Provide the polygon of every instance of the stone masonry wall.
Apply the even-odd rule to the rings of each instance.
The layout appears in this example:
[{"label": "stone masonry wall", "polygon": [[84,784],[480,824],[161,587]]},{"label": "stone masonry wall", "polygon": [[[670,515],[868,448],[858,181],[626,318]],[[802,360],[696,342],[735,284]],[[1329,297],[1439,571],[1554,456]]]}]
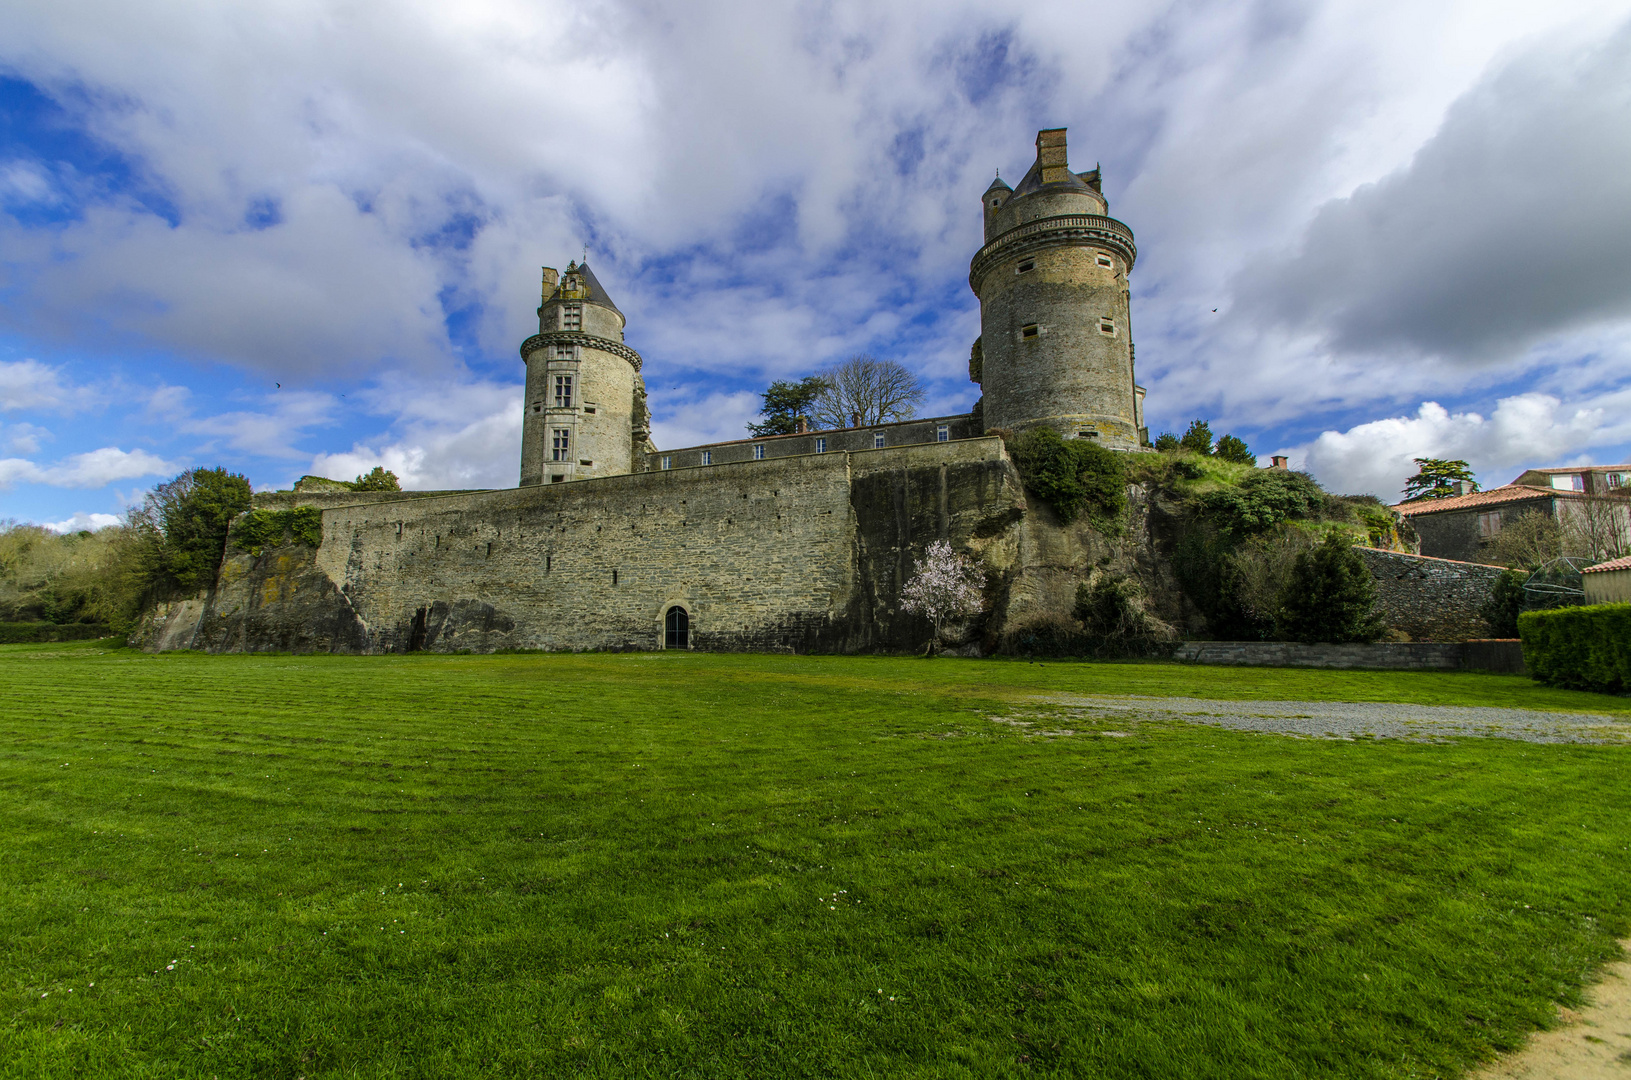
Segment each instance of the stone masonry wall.
[{"label": "stone masonry wall", "polygon": [[1378,591],[1377,606],[1389,629],[1407,634],[1411,640],[1452,642],[1487,637],[1490,630],[1478,610],[1489,600],[1495,581],[1505,568],[1361,547],[1360,552],[1371,572]]},{"label": "stone masonry wall", "polygon": [[154,647],[189,647],[217,651],[488,651],[499,648],[639,650],[660,648],[663,614],[676,603],[689,612],[693,649],[844,651],[922,647],[927,624],[898,612],[899,584],[930,541],[944,536],[963,549],[991,544],[1025,512],[1018,480],[997,438],[984,439],[633,474],[572,483],[436,497],[330,504],[323,512],[323,543],[315,551],[295,543],[256,556],[230,549],[212,594],[165,611],[147,637]]}]

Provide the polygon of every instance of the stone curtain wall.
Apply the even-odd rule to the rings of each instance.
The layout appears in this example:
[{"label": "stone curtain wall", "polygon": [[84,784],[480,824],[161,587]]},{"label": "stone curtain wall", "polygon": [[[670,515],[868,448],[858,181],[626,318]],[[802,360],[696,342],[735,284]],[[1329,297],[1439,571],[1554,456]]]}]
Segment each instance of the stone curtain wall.
[{"label": "stone curtain wall", "polygon": [[1389,629],[1408,634],[1411,640],[1453,642],[1489,636],[1489,628],[1478,611],[1489,600],[1495,581],[1505,568],[1361,547],[1360,551],[1377,584],[1378,607]]},{"label": "stone curtain wall", "polygon": [[1206,665],[1382,669],[1403,670],[1476,670],[1520,674],[1525,673],[1521,645],[1516,641],[1471,641],[1467,642],[1381,642],[1369,644],[1307,644],[1276,642],[1186,642],[1172,653],[1175,660]]},{"label": "stone curtain wall", "polygon": [[927,624],[897,611],[899,584],[930,541],[944,536],[960,547],[986,547],[1007,533],[1025,511],[1018,480],[998,438],[768,460],[486,492],[368,502],[323,499],[323,543],[315,550],[294,543],[256,556],[230,551],[212,593],[159,612],[145,636],[149,647],[236,651],[355,652],[493,650],[647,650],[661,647],[662,615],[672,603],[687,608],[692,649],[762,651],[844,651],[922,647]]}]

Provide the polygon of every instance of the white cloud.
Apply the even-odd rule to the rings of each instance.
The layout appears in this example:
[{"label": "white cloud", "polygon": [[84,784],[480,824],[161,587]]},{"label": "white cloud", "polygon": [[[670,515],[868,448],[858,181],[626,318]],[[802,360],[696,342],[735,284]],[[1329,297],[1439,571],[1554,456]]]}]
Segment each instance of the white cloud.
[{"label": "white cloud", "polygon": [[23,454],[36,453],[44,441],[50,440],[53,436],[48,429],[27,422],[0,426],[0,436],[9,452]]},{"label": "white cloud", "polygon": [[265,399],[271,407],[266,411],[243,410],[196,418],[176,414],[187,407],[185,397],[161,391],[149,400],[149,409],[168,411],[177,429],[183,432],[214,437],[200,452],[212,453],[219,444],[247,454],[280,458],[302,457],[307,452],[296,448],[293,443],[310,428],[331,425],[337,402],[333,395],[317,392],[277,391]]},{"label": "white cloud", "polygon": [[59,533],[86,531],[94,531],[122,524],[123,518],[118,515],[96,512],[79,511],[62,521],[43,523],[44,527]]},{"label": "white cloud", "polygon": [[365,397],[374,411],[396,417],[396,435],[356,444],[346,452],[320,454],[312,459],[309,473],[346,480],[381,466],[395,472],[405,489],[436,490],[515,487],[519,475],[522,388],[518,385],[481,382],[417,383],[394,381],[371,390]]},{"label": "white cloud", "polygon": [[99,397],[91,388],[72,385],[65,381],[62,370],[33,359],[0,362],[0,412],[31,410],[70,413],[95,404]]},{"label": "white cloud", "polygon": [[1567,404],[1547,394],[1527,393],[1500,399],[1488,418],[1476,412],[1451,412],[1434,401],[1424,402],[1414,414],[1362,423],[1345,431],[1326,431],[1311,443],[1286,450],[1294,467],[1306,468],[1332,490],[1373,494],[1390,501],[1398,497],[1405,479],[1417,472],[1412,459],[1422,457],[1469,460],[1485,488],[1505,484],[1525,468],[1579,463],[1589,457],[1592,448],[1618,445],[1631,439],[1631,390],[1591,402]]},{"label": "white cloud", "polygon": [[104,447],[93,451],[72,455],[50,466],[41,466],[27,459],[15,458],[0,459],[0,491],[20,483],[35,483],[64,488],[97,488],[118,481],[178,471],[179,466],[143,450],[126,451],[113,447]]},{"label": "white cloud", "polygon": [[746,423],[759,421],[762,401],[759,395],[749,392],[717,393],[686,401],[683,388],[679,393],[670,390],[664,406],[653,415],[653,441],[662,449],[676,449],[706,443],[749,438]]}]

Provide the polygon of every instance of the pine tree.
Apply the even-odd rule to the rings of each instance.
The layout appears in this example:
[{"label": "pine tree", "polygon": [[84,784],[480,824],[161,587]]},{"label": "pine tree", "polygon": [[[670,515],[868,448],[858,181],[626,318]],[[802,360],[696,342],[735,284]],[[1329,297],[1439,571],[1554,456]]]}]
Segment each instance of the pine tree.
[{"label": "pine tree", "polygon": [[1472,491],[1479,490],[1473,471],[1466,460],[1413,458],[1419,472],[1407,480],[1403,493],[1406,501],[1451,497],[1457,494],[1456,485],[1458,481],[1470,481]]},{"label": "pine tree", "polygon": [[1363,558],[1346,539],[1333,530],[1318,547],[1298,555],[1281,596],[1281,613],[1278,622],[1281,635],[1292,640],[1313,643],[1367,642],[1376,640],[1385,629],[1374,609],[1376,594],[1375,584]]}]

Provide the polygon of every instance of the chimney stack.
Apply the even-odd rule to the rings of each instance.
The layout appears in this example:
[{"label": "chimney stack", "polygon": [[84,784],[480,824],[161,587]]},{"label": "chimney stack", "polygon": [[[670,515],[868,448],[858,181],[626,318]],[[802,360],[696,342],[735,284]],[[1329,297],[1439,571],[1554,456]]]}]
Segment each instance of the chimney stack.
[{"label": "chimney stack", "polygon": [[807,418],[800,416],[795,418],[795,434],[805,434],[809,432],[809,422]]},{"label": "chimney stack", "polygon": [[557,287],[559,277],[557,269],[547,267],[542,267],[542,299],[547,301]]},{"label": "chimney stack", "polygon": [[1044,184],[1068,181],[1072,176],[1068,167],[1066,137],[1066,128],[1039,130],[1036,142],[1038,163],[1041,167],[1041,179]]},{"label": "chimney stack", "polygon": [[1281,455],[1273,455],[1271,458],[1271,464],[1270,468],[1284,470],[1288,469],[1288,457]]}]

